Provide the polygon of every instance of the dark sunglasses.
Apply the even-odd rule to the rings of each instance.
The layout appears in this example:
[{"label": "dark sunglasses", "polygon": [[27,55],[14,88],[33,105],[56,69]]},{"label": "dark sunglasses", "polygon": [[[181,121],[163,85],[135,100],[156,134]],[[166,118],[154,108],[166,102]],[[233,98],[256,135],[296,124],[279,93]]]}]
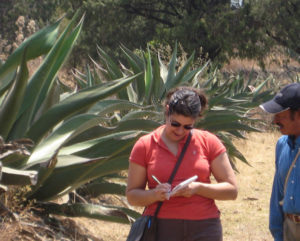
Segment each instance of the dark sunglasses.
[{"label": "dark sunglasses", "polygon": [[[176,127],[177,128],[181,126],[181,124],[175,121],[170,121],[170,123],[172,127]],[[194,126],[192,125],[183,125],[183,128],[187,130],[190,130],[194,128]]]}]

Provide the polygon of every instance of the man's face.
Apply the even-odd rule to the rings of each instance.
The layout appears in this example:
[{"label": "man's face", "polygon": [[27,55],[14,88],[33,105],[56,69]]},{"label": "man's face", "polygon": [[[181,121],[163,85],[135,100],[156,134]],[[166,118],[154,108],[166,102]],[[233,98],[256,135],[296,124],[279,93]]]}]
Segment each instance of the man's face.
[{"label": "man's face", "polygon": [[300,115],[299,111],[293,113],[295,114],[293,115],[290,110],[286,110],[286,111],[281,112],[274,115],[273,122],[274,124],[278,125],[281,133],[285,135],[291,135],[300,136]]}]

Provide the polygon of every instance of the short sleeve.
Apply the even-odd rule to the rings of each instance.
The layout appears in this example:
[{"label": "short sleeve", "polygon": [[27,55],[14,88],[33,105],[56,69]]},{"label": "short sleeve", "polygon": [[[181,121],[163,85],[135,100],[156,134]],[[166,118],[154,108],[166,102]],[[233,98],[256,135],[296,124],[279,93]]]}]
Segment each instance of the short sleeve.
[{"label": "short sleeve", "polygon": [[129,158],[130,162],[132,162],[140,165],[146,168],[146,150],[145,145],[142,139],[140,138],[134,145]]},{"label": "short sleeve", "polygon": [[219,138],[215,135],[211,133],[210,132],[207,139],[208,143],[208,158],[211,163],[214,159],[215,159],[221,154],[225,152],[226,152],[226,148]]}]

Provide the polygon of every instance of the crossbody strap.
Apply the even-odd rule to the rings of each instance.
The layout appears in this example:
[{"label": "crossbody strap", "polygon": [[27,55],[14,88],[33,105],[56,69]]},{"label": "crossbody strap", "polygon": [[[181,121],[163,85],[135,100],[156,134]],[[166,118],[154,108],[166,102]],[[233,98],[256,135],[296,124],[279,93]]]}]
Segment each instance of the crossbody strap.
[{"label": "crossbody strap", "polygon": [[[190,131],[190,132],[182,150],[174,168],[173,169],[171,174],[168,180],[169,185],[170,184],[172,183],[174,178],[181,163],[188,146],[190,142],[192,134],[192,131]],[[156,218],[163,203],[162,201],[160,202],[159,202],[155,212],[154,214],[154,218]]]},{"label": "crossbody strap", "polygon": [[[289,168],[287,175],[285,179],[284,188],[284,194],[285,196],[288,180],[291,173],[292,169],[294,166],[300,154],[300,148],[299,148],[297,153],[294,159]],[[283,206],[283,202],[284,196],[283,199],[279,202],[281,206],[282,204]]]}]

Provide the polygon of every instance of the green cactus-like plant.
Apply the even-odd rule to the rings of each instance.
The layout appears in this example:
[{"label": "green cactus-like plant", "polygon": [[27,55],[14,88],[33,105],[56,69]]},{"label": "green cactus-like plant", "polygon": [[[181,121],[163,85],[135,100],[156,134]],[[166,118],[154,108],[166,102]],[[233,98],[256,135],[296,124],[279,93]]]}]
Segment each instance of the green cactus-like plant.
[{"label": "green cactus-like plant", "polygon": [[[124,60],[119,64],[102,49],[98,46],[99,61],[92,60],[94,66],[93,69],[89,68],[86,73],[80,73],[78,70],[76,76],[81,85],[89,85],[94,82],[102,76],[111,81],[127,73],[143,73],[128,86],[120,92],[118,96],[121,100],[116,100],[116,103],[124,103],[128,106],[135,104],[138,105],[133,112],[123,111],[117,117],[121,119],[127,118],[134,119],[148,119],[163,123],[164,119],[162,102],[167,92],[172,88],[182,85],[187,85],[199,88],[204,89],[209,98],[209,106],[204,116],[196,125],[196,127],[208,130],[214,133],[220,137],[227,148],[230,160],[233,166],[237,158],[242,161],[248,163],[244,156],[235,147],[232,142],[233,138],[244,138],[244,132],[260,131],[252,125],[255,122],[259,121],[246,114],[274,94],[271,89],[265,90],[264,86],[272,81],[270,78],[265,80],[257,79],[250,76],[248,79],[238,75],[228,78],[219,75],[217,70],[213,71],[212,65],[209,60],[199,67],[194,68],[194,56],[193,54],[184,62],[179,65],[178,60],[177,45],[175,45],[172,55],[169,60],[168,64],[161,60],[159,53],[154,53],[149,50],[136,52],[131,51],[124,46],[121,46],[121,50],[124,56]],[[252,90],[248,87],[252,85]],[[210,71],[207,70],[209,66]]]},{"label": "green cactus-like plant", "polygon": [[[39,31],[22,43],[7,59],[0,67],[0,135],[5,143],[13,143],[19,140],[30,140],[32,145],[26,146],[26,151],[16,151],[1,153],[2,173],[2,179],[0,183],[7,185],[30,185],[30,190],[24,195],[29,200],[37,200],[37,203],[50,212],[60,210],[60,214],[68,215],[69,211],[63,206],[55,205],[55,209],[50,201],[67,194],[84,184],[105,175],[117,173],[122,170],[127,168],[130,149],[134,142],[146,130],[157,126],[157,122],[146,120],[141,120],[137,123],[130,119],[122,121],[108,122],[107,113],[119,112],[123,105],[112,105],[107,102],[101,105],[100,101],[118,93],[140,75],[126,75],[112,81],[105,81],[70,93],[62,91],[61,84],[57,78],[57,74],[65,62],[81,31],[84,18],[78,11],[64,29],[59,29],[61,20],[48,27]],[[112,221],[127,223],[138,214],[123,207],[109,207],[109,212],[104,211],[108,207],[100,206],[96,208],[88,203],[84,208],[68,205],[73,215],[92,217]],[[40,56],[44,56],[42,63],[30,77],[28,73],[27,62]],[[134,108],[133,104],[125,108]]]}]

